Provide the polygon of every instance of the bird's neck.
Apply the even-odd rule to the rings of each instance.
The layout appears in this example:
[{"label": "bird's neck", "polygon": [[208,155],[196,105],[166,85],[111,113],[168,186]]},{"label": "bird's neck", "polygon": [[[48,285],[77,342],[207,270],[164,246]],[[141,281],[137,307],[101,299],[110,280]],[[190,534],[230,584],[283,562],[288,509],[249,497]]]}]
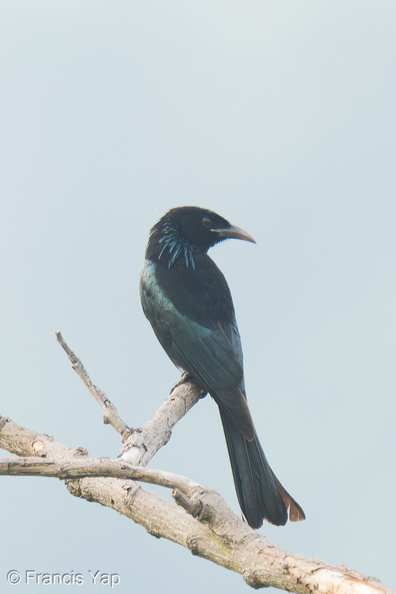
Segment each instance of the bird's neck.
[{"label": "bird's neck", "polygon": [[154,227],[151,232],[146,251],[146,258],[169,269],[177,263],[180,266],[184,266],[188,269],[195,269],[197,256],[206,254],[207,250],[189,242],[175,233],[172,229],[159,229]]}]

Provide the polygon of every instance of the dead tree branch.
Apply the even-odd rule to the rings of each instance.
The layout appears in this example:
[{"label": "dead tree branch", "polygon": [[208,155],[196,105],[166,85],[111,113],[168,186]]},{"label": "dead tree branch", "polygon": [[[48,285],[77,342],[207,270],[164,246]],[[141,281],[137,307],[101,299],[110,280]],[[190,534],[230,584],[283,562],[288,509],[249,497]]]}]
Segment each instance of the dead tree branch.
[{"label": "dead tree branch", "polygon": [[125,463],[104,458],[89,458],[77,461],[74,460],[60,463],[45,459],[33,457],[21,457],[19,458],[6,458],[0,459],[0,475],[19,476],[37,476],[57,478],[61,480],[89,477],[108,477],[124,479],[131,479],[179,490],[187,496],[191,496],[195,488],[205,489],[186,477],[169,472],[132,466]]},{"label": "dead tree branch", "polygon": [[[143,428],[131,430],[105,395],[91,381],[84,367],[58,333],[57,338],[68,355],[74,368],[105,412],[105,420],[119,432],[125,444],[118,460],[90,458],[84,448],[72,449],[56,442],[52,437],[26,429],[6,417],[0,417],[0,447],[19,457],[0,460],[0,475],[56,477],[65,482],[69,492],[76,496],[100,503],[116,510],[144,527],[149,533],[166,538],[182,545],[195,554],[241,574],[248,585],[256,588],[270,586],[303,594],[322,593],[341,594],[391,594],[391,590],[375,580],[359,574],[343,566],[336,567],[286,551],[269,543],[266,538],[253,530],[232,512],[219,494],[200,485],[185,477],[162,471],[142,468],[169,439],[174,425],[202,396],[202,392],[193,384],[183,382],[178,385],[154,416]],[[159,496],[137,485],[136,480],[172,488],[173,502]]]}]

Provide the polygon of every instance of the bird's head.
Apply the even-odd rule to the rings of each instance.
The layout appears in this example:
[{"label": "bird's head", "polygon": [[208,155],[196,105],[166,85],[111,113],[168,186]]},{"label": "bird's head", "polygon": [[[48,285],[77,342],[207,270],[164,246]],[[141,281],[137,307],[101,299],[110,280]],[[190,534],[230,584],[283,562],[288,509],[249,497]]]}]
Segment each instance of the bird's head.
[{"label": "bird's head", "polygon": [[210,210],[198,207],[186,206],[173,208],[166,213],[151,229],[149,243],[147,247],[146,258],[166,261],[170,268],[181,254],[184,258],[186,265],[194,268],[194,254],[206,254],[209,249],[217,243],[228,238],[235,238],[255,243],[253,237],[241,228],[234,226],[221,216]]}]

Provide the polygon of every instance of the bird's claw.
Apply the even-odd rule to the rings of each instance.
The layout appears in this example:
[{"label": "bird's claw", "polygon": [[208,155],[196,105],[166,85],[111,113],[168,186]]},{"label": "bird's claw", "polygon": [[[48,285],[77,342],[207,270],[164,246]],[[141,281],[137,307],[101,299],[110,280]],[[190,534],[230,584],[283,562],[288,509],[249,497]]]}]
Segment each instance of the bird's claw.
[{"label": "bird's claw", "polygon": [[199,387],[199,386],[194,378],[193,375],[186,371],[183,371],[181,377],[173,386],[170,391],[170,396],[176,388],[186,383],[191,383],[195,384],[199,388],[200,388],[201,394],[200,398],[202,398],[206,396],[207,392],[205,389]]},{"label": "bird's claw", "polygon": [[179,380],[175,383],[171,389],[170,393],[172,394],[173,391],[179,386],[185,383],[193,381],[193,377],[192,376],[189,372],[185,371],[183,371],[181,376]]}]

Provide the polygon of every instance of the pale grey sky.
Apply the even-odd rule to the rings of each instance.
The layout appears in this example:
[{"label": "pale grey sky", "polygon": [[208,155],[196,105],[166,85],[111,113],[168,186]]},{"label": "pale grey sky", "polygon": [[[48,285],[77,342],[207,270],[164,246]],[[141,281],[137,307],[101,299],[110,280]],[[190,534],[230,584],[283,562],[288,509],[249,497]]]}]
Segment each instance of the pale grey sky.
[{"label": "pale grey sky", "polygon": [[[1,233],[1,413],[30,428],[50,434],[69,447],[86,446],[92,456],[115,456],[121,447],[113,430],[102,424],[100,410],[71,369],[53,334],[58,328],[85,363],[92,378],[107,393],[131,426],[143,425],[160,404],[179,375],[157,343],[138,301],[138,279],[149,228],[169,207],[186,204],[209,207],[255,236],[257,245],[228,241],[211,251],[232,289],[244,350],[248,398],[261,441],[277,475],[305,509],[308,521],[280,529],[267,525],[260,531],[280,547],[333,563],[343,563],[396,587],[394,499],[396,488],[395,386],[396,286],[395,263],[396,4],[386,1],[241,1],[161,2],[6,0],[2,3],[0,25]],[[9,569],[88,573],[88,569],[120,573],[118,592],[169,592],[197,594],[210,590],[220,594],[249,591],[241,577],[192,556],[179,546],[149,536],[142,528],[109,510],[71,497],[62,484],[50,479],[1,478],[2,536],[0,582],[1,592],[26,592],[26,586],[7,586],[5,575]],[[217,407],[207,397],[177,426],[171,441],[150,465],[183,474],[220,491],[234,510],[238,509]]]}]

